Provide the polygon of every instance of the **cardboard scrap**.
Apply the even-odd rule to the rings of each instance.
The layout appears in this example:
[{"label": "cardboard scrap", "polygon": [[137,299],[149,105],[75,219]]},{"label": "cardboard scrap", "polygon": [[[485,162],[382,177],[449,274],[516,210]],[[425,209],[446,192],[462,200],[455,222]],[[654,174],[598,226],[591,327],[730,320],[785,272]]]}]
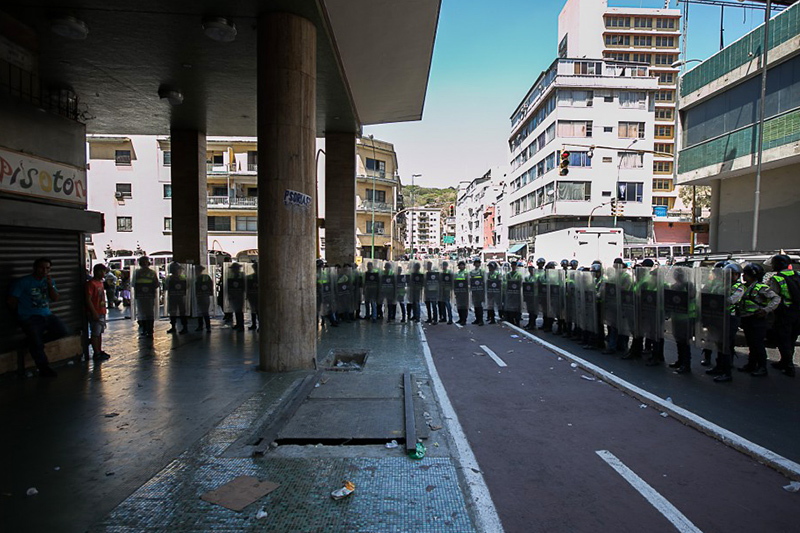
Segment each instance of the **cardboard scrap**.
[{"label": "cardboard scrap", "polygon": [[229,482],[213,490],[200,495],[202,500],[225,507],[234,511],[241,511],[247,506],[278,488],[281,485],[268,481],[261,481],[252,476],[239,476]]}]

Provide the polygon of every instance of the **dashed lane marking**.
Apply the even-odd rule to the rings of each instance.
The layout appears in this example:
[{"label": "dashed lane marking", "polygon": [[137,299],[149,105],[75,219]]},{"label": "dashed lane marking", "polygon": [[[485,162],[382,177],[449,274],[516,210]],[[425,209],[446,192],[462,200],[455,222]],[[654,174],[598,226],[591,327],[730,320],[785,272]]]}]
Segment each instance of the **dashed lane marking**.
[{"label": "dashed lane marking", "polygon": [[498,366],[503,367],[507,367],[507,364],[494,352],[489,348],[485,345],[480,345],[480,348],[491,358],[496,362]]},{"label": "dashed lane marking", "polygon": [[693,523],[665,498],[623,463],[615,456],[607,450],[599,450],[595,452],[600,457],[619,474],[669,521],[682,533],[703,533]]}]

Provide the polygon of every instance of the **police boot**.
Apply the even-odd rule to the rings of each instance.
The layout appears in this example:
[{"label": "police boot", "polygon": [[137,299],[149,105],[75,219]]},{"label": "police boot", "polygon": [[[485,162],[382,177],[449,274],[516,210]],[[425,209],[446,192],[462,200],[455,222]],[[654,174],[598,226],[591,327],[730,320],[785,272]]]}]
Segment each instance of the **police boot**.
[{"label": "police boot", "polygon": [[202,331],[204,327],[204,322],[203,317],[199,317],[197,326],[195,329],[196,332]]}]

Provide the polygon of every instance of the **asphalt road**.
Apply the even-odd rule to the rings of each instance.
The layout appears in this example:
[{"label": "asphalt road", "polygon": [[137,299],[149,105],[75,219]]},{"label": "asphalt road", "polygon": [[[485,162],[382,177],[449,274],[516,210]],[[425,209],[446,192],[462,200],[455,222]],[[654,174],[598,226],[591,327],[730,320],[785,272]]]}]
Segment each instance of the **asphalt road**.
[{"label": "asphalt road", "polygon": [[577,369],[556,354],[502,326],[464,327],[437,325],[424,328],[436,367],[480,466],[506,532],[553,531],[726,531],[796,531],[800,522],[799,495],[782,490],[790,480],[754,460],[650,407],[642,408],[639,401]]}]

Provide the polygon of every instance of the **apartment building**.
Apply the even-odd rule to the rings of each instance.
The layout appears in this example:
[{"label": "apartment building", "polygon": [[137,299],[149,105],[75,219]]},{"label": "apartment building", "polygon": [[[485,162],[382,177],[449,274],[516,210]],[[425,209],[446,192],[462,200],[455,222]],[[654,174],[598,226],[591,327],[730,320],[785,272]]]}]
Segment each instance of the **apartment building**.
[{"label": "apartment building", "polygon": [[391,143],[367,137],[359,137],[356,144],[357,157],[356,170],[356,202],[357,250],[360,257],[373,257],[381,259],[397,259],[404,253],[403,236],[405,220],[402,203],[402,186],[398,169],[397,155]]},{"label": "apartment building", "polygon": [[407,210],[408,219],[407,223],[408,227],[406,244],[406,248],[413,251],[414,254],[437,254],[441,253],[443,249],[442,242],[442,208],[438,207],[412,207]]},{"label": "apartment building", "polygon": [[486,233],[485,226],[486,219],[485,215],[487,207],[495,204],[498,196],[498,191],[502,190],[508,177],[508,168],[504,166],[490,169],[483,175],[470,181],[461,181],[458,186],[455,210],[455,221],[456,231],[455,235],[456,249],[459,255],[467,257],[480,253],[484,250]]},{"label": "apartment building", "polygon": [[756,216],[755,202],[764,25],[763,24],[684,74],[681,81],[678,180],[681,185],[710,185],[712,193],[708,243],[714,251],[752,250],[754,222],[758,218],[757,250],[800,249],[800,194],[797,187],[797,177],[800,173],[800,51],[797,45],[800,34],[800,4],[795,3],[770,19],[768,62],[762,149],[763,167],[761,175],[759,208]]},{"label": "apartment building", "polygon": [[673,179],[675,155],[675,122],[676,86],[679,69],[672,66],[679,58],[681,34],[680,26],[681,16],[679,9],[663,9],[620,7],[608,7],[607,0],[568,0],[559,17],[559,56],[577,58],[603,58],[609,60],[638,63],[648,66],[650,74],[658,79],[658,90],[653,94],[654,112],[654,156],[652,160],[652,198],[653,212],[657,222],[669,215],[676,216],[686,211],[678,197],[678,191]]},{"label": "apartment building", "polygon": [[[658,80],[651,76],[648,66],[634,63],[595,59],[558,58],[539,77],[511,115],[511,129],[508,141],[511,155],[511,170],[506,191],[510,208],[507,220],[509,242],[515,245],[533,242],[538,234],[575,226],[598,225],[615,225],[624,229],[630,242],[645,241],[650,237],[652,218],[652,177],[655,95],[658,90]],[[623,210],[621,217],[612,214],[612,199],[619,200]],[[568,169],[561,169],[563,159],[568,161]]]}]

